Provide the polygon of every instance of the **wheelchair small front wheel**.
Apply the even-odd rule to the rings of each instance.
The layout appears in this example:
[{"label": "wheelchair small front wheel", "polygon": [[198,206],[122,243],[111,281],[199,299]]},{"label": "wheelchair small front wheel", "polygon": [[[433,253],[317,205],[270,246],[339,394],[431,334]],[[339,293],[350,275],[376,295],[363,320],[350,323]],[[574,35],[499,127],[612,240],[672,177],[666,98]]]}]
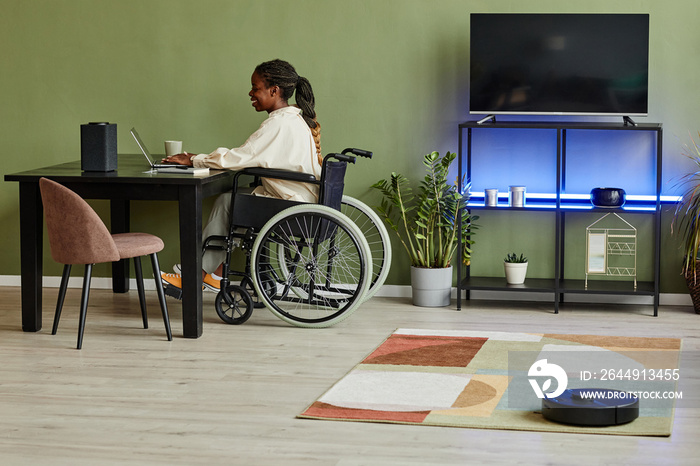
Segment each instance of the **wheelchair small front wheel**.
[{"label": "wheelchair small front wheel", "polygon": [[216,311],[221,320],[228,324],[237,325],[242,324],[248,320],[252,314],[254,306],[253,301],[250,295],[243,287],[236,285],[230,285],[224,290],[222,289],[217,295],[215,299],[215,305]]}]

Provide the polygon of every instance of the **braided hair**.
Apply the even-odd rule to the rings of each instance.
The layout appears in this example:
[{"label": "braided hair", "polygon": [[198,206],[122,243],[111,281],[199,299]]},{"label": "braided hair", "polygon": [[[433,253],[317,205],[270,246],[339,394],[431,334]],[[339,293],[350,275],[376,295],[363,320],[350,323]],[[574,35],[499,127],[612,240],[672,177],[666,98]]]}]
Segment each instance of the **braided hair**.
[{"label": "braided hair", "polygon": [[320,124],[316,121],[315,100],[312,88],[310,82],[305,78],[298,75],[292,65],[284,60],[276,59],[262,63],[255,68],[255,72],[263,79],[268,87],[273,86],[278,86],[282,92],[282,96],[285,100],[289,100],[293,96],[296,90],[296,104],[302,111],[302,116],[305,121],[311,130],[316,147],[317,155],[319,159],[319,163],[322,163],[322,157],[320,141]]}]

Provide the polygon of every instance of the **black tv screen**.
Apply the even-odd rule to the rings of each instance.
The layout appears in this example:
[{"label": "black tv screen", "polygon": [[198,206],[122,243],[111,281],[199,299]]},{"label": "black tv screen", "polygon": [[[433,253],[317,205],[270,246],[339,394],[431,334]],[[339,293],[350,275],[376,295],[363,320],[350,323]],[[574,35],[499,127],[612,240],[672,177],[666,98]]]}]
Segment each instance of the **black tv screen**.
[{"label": "black tv screen", "polygon": [[470,114],[520,114],[644,116],[648,114],[648,74],[649,14],[471,14],[470,47]]}]

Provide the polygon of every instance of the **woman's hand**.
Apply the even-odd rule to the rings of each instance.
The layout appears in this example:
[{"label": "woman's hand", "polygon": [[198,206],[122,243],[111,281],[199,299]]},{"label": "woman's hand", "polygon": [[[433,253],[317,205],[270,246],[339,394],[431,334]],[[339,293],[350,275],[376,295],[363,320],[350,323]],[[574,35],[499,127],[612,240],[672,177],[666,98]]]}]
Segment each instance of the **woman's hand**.
[{"label": "woman's hand", "polygon": [[161,162],[168,163],[173,163],[181,165],[189,166],[193,166],[192,159],[196,154],[193,154],[185,152],[184,153],[178,154],[163,158]]}]

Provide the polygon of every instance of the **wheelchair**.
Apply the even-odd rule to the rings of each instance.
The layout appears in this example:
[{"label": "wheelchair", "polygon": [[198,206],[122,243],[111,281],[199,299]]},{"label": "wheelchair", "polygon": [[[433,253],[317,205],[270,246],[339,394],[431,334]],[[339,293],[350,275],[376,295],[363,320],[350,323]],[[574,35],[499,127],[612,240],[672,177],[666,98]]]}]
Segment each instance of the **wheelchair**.
[{"label": "wheelchair", "polygon": [[[357,156],[372,158],[372,152],[348,147],[340,153],[331,153],[324,157],[320,181],[312,174],[265,168],[249,168],[239,171],[234,177],[230,213],[229,236],[210,236],[203,241],[203,251],[210,249],[224,250],[226,254],[220,288],[215,300],[216,313],[225,323],[239,325],[247,321],[255,308],[266,307],[283,321],[299,327],[321,328],[333,325],[347,318],[366,300],[374,295],[387,276],[391,261],[391,245],[387,231],[378,215],[362,202],[343,194],[345,172],[349,163],[355,163]],[[263,178],[273,178],[319,185],[318,204],[290,201],[254,195],[240,190],[242,176],[253,177],[253,187]],[[239,246],[246,256],[244,270],[231,270],[231,254]]]}]

